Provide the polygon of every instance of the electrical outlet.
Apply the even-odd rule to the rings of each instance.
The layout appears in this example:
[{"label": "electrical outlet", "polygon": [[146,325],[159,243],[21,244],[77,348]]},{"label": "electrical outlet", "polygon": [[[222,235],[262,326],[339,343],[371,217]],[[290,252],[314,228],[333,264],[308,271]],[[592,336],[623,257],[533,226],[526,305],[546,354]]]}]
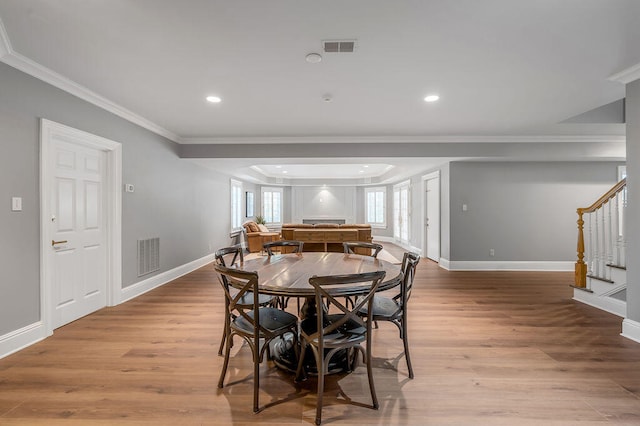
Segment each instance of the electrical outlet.
[{"label": "electrical outlet", "polygon": [[495,256],[495,251],[494,249],[490,249],[489,251],[489,255],[491,256]]}]

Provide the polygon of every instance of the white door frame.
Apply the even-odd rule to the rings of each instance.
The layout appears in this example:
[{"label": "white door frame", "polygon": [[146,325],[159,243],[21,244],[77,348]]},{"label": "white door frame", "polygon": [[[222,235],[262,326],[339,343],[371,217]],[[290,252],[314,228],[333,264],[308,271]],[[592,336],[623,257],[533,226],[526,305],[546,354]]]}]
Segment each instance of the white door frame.
[{"label": "white door frame", "polygon": [[[427,197],[426,193],[427,185],[427,181],[433,179],[440,179],[440,170],[436,171],[422,176],[422,188],[421,195],[422,199],[421,206],[422,211],[421,218],[421,228],[422,250],[423,257],[427,257],[427,248],[426,227],[426,223],[425,218],[427,214]],[[438,223],[440,225],[441,213],[441,207],[439,202],[438,205],[438,209],[437,209],[439,218]],[[440,246],[438,251],[441,256],[441,241],[440,242]],[[441,240],[440,231],[439,233],[439,240]]]},{"label": "white door frame", "polygon": [[53,308],[52,304],[53,270],[49,253],[51,249],[52,234],[50,225],[52,210],[50,195],[53,187],[52,177],[53,173],[49,159],[53,138],[59,139],[82,146],[89,147],[105,151],[107,159],[105,189],[106,198],[105,203],[106,220],[105,237],[107,260],[107,306],[115,306],[120,302],[121,294],[121,278],[122,264],[121,257],[122,175],[122,144],[86,132],[45,119],[41,119],[40,134],[40,227],[41,234],[40,253],[40,316],[47,336],[53,333]]}]

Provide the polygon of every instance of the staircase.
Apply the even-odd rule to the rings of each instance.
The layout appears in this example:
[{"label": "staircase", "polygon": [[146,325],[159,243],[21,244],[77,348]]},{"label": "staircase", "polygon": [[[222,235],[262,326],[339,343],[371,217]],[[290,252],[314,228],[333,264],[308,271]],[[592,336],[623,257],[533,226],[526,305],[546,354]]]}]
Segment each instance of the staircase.
[{"label": "staircase", "polygon": [[617,315],[626,318],[626,251],[625,216],[627,203],[626,180],[624,178],[593,204],[589,207],[577,209],[578,219],[578,232],[577,255],[578,259],[575,265],[574,299]]}]

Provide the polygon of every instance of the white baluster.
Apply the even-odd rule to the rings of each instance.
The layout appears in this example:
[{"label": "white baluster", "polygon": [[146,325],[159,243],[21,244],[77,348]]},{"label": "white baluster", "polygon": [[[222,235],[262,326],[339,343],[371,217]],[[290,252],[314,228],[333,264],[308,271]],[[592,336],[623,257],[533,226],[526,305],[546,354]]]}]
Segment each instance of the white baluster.
[{"label": "white baluster", "polygon": [[620,265],[620,245],[621,241],[620,236],[620,212],[621,212],[619,203],[620,203],[619,193],[618,192],[612,200],[614,211],[613,222],[614,236],[614,245],[613,258],[612,263],[616,265]]},{"label": "white baluster", "polygon": [[627,239],[626,235],[627,207],[627,189],[626,187],[621,191],[622,197],[622,204],[621,227],[621,254],[620,265],[626,267],[626,253]]},{"label": "white baluster", "polygon": [[589,213],[589,238],[587,238],[587,244],[590,248],[587,250],[588,256],[587,265],[589,265],[587,270],[587,274],[592,276],[596,273],[594,272],[595,268],[595,256],[596,258],[595,250],[593,242],[593,224],[594,220],[593,213]]},{"label": "white baluster", "polygon": [[606,274],[605,270],[606,256],[606,240],[605,229],[606,221],[605,208],[601,206],[600,211],[600,219],[599,240],[600,244],[599,249],[599,262],[600,274],[599,276],[604,278]]},{"label": "white baluster", "polygon": [[600,228],[599,209],[594,212],[595,227],[594,225],[594,237],[593,241],[594,245],[594,276],[600,277],[600,252],[601,254],[600,245]]},{"label": "white baluster", "polygon": [[[612,210],[613,212],[612,204],[612,200],[609,200],[607,204],[607,225],[606,230],[608,234],[607,237],[607,249],[606,264],[609,265],[613,264],[613,254],[614,240],[613,223]],[[605,268],[607,279],[611,280],[612,272],[611,267]]]}]

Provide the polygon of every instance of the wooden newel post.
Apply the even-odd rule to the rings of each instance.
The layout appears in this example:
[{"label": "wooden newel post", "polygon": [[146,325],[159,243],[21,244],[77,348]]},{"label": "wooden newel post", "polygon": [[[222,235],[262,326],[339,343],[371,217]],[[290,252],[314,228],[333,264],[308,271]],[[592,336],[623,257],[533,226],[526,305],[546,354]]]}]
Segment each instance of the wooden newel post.
[{"label": "wooden newel post", "polygon": [[577,209],[578,218],[577,222],[578,226],[577,255],[578,260],[575,265],[575,286],[579,288],[586,288],[586,284],[587,266],[584,261],[584,236],[583,227],[584,223],[583,216],[583,209]]}]

